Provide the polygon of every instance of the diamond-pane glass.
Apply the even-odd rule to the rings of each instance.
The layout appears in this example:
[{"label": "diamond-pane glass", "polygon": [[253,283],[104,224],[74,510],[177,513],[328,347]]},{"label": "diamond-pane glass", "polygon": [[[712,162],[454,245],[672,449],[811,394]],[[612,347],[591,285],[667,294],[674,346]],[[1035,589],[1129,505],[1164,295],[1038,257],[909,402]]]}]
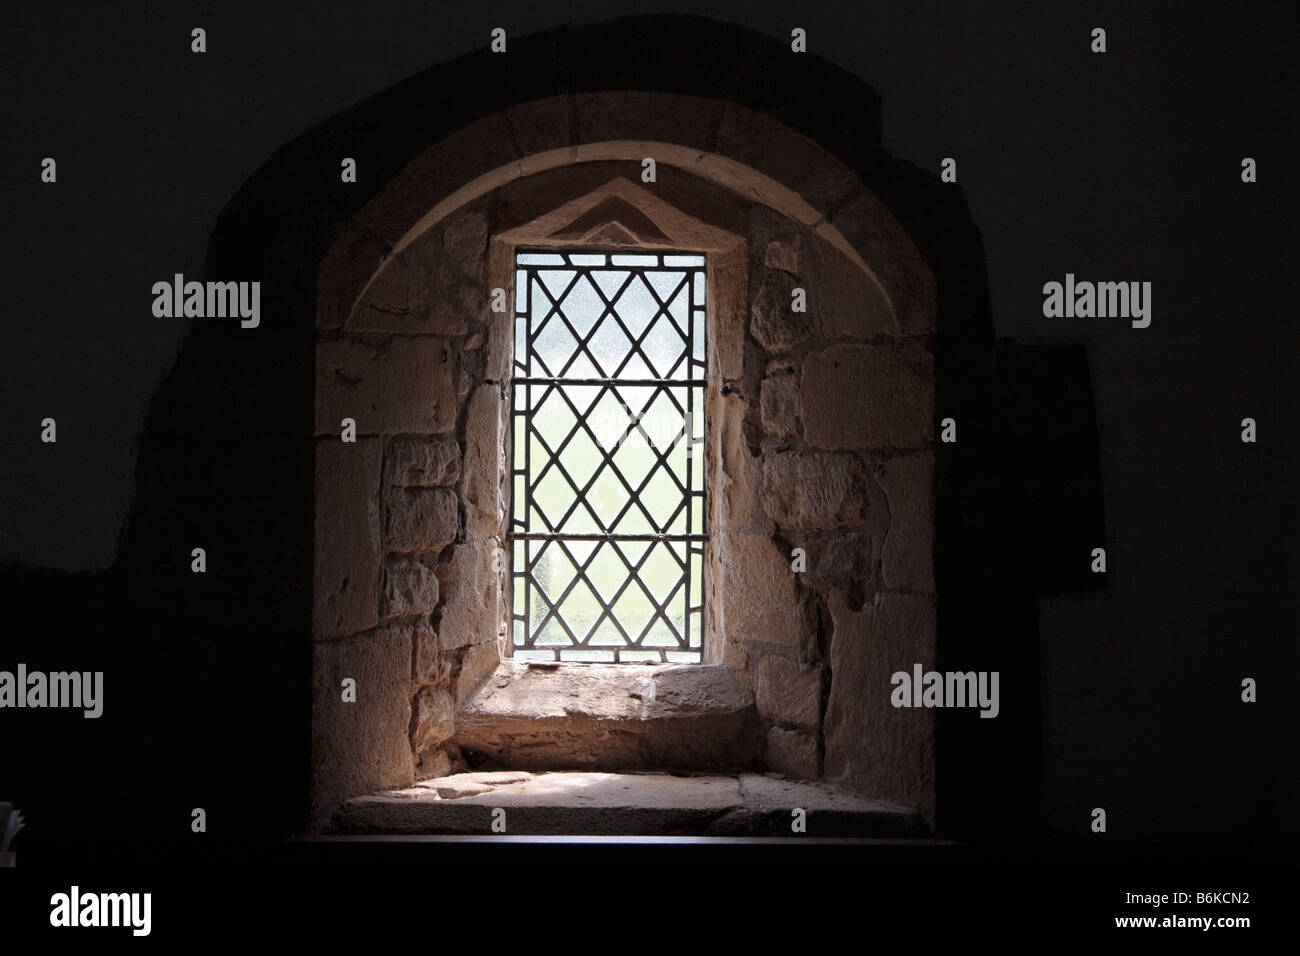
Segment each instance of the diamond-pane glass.
[{"label": "diamond-pane glass", "polygon": [[698,662],[702,659],[704,519],[705,260],[704,255],[535,251],[517,253],[511,485],[511,631],[515,656],[524,659],[600,662]]}]

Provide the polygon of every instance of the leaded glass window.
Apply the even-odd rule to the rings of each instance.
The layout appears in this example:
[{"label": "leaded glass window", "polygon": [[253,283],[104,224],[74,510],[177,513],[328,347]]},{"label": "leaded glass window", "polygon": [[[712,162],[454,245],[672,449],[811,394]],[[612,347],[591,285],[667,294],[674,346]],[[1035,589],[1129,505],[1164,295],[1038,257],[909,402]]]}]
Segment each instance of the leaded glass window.
[{"label": "leaded glass window", "polygon": [[556,250],[516,252],[515,333],[512,396],[511,613],[513,656],[524,659],[619,662],[699,662],[702,658],[704,548],[707,541],[704,471],[704,389],[706,382],[705,257],[697,254]]}]

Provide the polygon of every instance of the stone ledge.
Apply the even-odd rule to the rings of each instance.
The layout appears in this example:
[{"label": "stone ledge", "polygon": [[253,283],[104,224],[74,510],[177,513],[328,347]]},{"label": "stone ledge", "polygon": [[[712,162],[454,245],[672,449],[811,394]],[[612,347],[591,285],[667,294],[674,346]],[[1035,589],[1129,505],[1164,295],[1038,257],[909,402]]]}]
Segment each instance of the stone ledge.
[{"label": "stone ledge", "polygon": [[344,834],[492,834],[493,809],[504,808],[508,834],[591,835],[686,835],[799,837],[790,830],[794,808],[806,810],[806,837],[918,838],[928,836],[928,828],[914,811],[825,784],[800,783],[770,774],[680,776],[661,773],[467,773],[426,781],[406,789],[347,800],[334,817],[328,832]]},{"label": "stone ledge", "polygon": [[753,765],[760,750],[758,719],[752,694],[738,683],[728,668],[720,665],[612,665],[568,663],[548,665],[505,660],[458,709],[454,741],[477,766],[514,770],[607,769],[740,769]]}]

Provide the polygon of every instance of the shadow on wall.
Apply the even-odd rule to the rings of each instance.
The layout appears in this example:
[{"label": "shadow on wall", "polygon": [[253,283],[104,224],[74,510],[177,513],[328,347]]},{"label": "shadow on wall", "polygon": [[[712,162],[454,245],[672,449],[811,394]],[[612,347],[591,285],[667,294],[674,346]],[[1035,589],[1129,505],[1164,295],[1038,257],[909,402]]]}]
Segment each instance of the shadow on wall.
[{"label": "shadow on wall", "polygon": [[[1041,735],[1037,699],[1037,594],[1092,585],[1076,557],[1103,539],[1095,425],[1085,359],[1078,347],[993,344],[982,247],[961,192],[881,150],[878,96],[863,82],[812,56],[792,67],[787,43],[737,26],[691,17],[657,16],[557,29],[511,41],[512,70],[498,70],[484,51],[430,69],[318,125],[269,159],[224,210],[209,245],[208,278],[262,281],[262,323],[257,329],[196,322],[152,401],[142,430],[134,503],[114,569],[103,575],[53,575],[12,567],[3,574],[12,602],[47,611],[41,627],[59,637],[61,659],[102,663],[110,702],[94,748],[79,747],[76,724],[21,741],[10,768],[27,789],[9,794],[21,806],[47,806],[47,845],[76,842],[100,826],[79,814],[79,798],[47,768],[52,764],[95,775],[98,802],[122,806],[140,853],[193,852],[175,818],[200,805],[228,830],[268,839],[306,829],[310,748],[315,334],[318,265],[361,208],[414,157],[476,119],[542,96],[617,89],[686,93],[756,109],[814,141],[849,168],[902,225],[937,280],[935,417],[957,419],[959,442],[935,445],[936,565],[940,669],[1000,669],[1004,696],[1000,718],[981,722],[973,712],[940,714],[937,728],[939,829],[959,837],[1027,830],[1037,815]],[[356,185],[338,182],[339,157],[354,156],[365,174]],[[206,548],[207,572],[189,570],[194,547]],[[760,168],[782,159],[749,157]],[[460,170],[442,171],[453,187]]]}]

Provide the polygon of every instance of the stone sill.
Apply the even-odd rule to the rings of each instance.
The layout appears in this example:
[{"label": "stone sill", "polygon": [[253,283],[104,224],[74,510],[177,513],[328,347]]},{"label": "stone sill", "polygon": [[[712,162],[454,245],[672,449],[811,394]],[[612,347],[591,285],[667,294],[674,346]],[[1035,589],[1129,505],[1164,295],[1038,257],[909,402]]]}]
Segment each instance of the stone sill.
[{"label": "stone sill", "polygon": [[[485,835],[500,832],[493,824],[503,820],[508,834],[605,835],[668,834],[712,836],[809,837],[849,837],[887,839],[925,839],[929,830],[915,811],[826,784],[799,783],[773,774],[682,776],[652,773],[515,773],[467,773],[422,782],[411,788],[360,797],[345,802],[328,828],[334,834],[444,834]],[[804,830],[792,829],[797,809],[802,811]]]},{"label": "stone sill", "polygon": [[709,711],[718,712],[742,710],[753,704],[753,697],[723,664],[610,664],[590,662],[545,662],[504,660],[467,700],[465,707],[500,713],[524,710],[531,714],[580,712],[597,719],[658,718],[686,712]]},{"label": "stone sill", "polygon": [[572,662],[529,662],[506,660],[458,707],[454,744],[473,753],[478,765],[514,769],[634,768],[697,769],[749,766],[758,756],[758,718],[752,695],[722,664],[607,664]]}]

